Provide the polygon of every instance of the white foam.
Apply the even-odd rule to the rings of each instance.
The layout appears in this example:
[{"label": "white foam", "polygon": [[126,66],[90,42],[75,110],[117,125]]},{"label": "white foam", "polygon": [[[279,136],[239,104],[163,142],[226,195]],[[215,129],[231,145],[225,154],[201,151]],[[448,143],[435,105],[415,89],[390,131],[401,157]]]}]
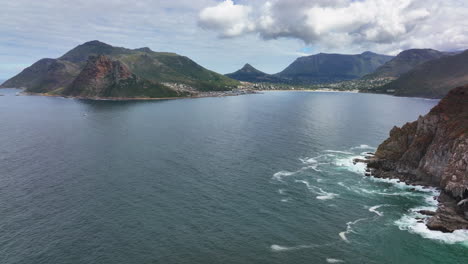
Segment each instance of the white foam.
[{"label": "white foam", "polygon": [[311,186],[309,182],[304,180],[295,180],[296,183],[302,183],[306,185],[309,190],[311,189]]},{"label": "white foam", "polygon": [[334,153],[343,154],[350,155],[354,154],[354,153],[346,151],[330,150],[325,150],[325,152]]},{"label": "white foam", "polygon": [[302,249],[311,248],[319,247],[321,245],[314,245],[316,244],[308,245],[302,245],[290,247],[282,246],[275,244],[270,246],[271,250],[276,252],[287,251],[298,250]]},{"label": "white foam", "polygon": [[344,263],[344,261],[339,259],[330,258],[326,258],[327,263]]},{"label": "white foam", "polygon": [[349,243],[349,241],[346,236],[346,232],[344,231],[342,232],[340,232],[339,235],[342,240],[348,243]]},{"label": "white foam", "polygon": [[375,149],[374,147],[364,144],[359,145],[361,146],[352,147],[351,149]]},{"label": "white foam", "polygon": [[374,213],[379,216],[383,216],[383,212],[377,211],[377,209],[384,206],[389,206],[385,204],[383,205],[379,205],[373,206],[369,208],[369,211]]},{"label": "white foam", "polygon": [[288,199],[282,199],[279,201],[284,202],[288,202],[290,200]]},{"label": "white foam", "polygon": [[285,194],[285,190],[283,189],[278,189],[278,193],[281,195],[284,195]]},{"label": "white foam", "polygon": [[327,193],[323,195],[316,196],[316,199],[323,200],[328,200],[333,199],[339,195],[337,194],[331,193]]},{"label": "white foam", "polygon": [[364,174],[366,170],[366,164],[362,163],[358,163],[354,164],[354,159],[359,158],[365,158],[361,156],[353,156],[351,157],[344,158],[338,159],[336,159],[334,163],[337,166],[342,167],[352,172],[360,174]]},{"label": "white foam", "polygon": [[284,177],[291,176],[297,173],[297,172],[281,171],[276,173],[275,173],[272,178],[273,179],[280,181],[282,181],[283,176]]},{"label": "white foam", "polygon": [[388,179],[373,177],[366,177],[366,178],[376,182],[381,182],[390,183],[394,185],[396,187],[403,190],[413,190],[415,191],[427,193],[433,195],[431,196],[436,196],[440,195],[440,191],[436,188],[417,185],[409,185],[397,179]]},{"label": "white foam", "polygon": [[444,233],[440,231],[429,230],[425,223],[418,222],[416,218],[417,213],[413,213],[407,214],[394,222],[399,228],[401,230],[405,230],[411,233],[418,234],[424,238],[436,240],[445,243],[450,244],[461,243],[468,246],[468,230],[457,230],[452,233]]},{"label": "white foam", "polygon": [[340,232],[339,235],[342,240],[348,243],[350,243],[346,235],[350,233],[355,233],[353,229],[352,230],[352,226],[356,224],[361,221],[369,219],[367,218],[361,218],[354,221],[345,223],[347,226],[346,231]]},{"label": "white foam", "polygon": [[307,181],[303,180],[295,180],[295,182],[305,184],[309,190],[310,191],[316,194],[317,194],[316,199],[323,200],[328,200],[333,199],[338,196],[338,194],[327,192],[322,189],[322,188],[312,185]]},{"label": "white foam", "polygon": [[301,162],[305,164],[315,164],[319,162],[314,158],[306,158],[304,159],[300,159]]}]

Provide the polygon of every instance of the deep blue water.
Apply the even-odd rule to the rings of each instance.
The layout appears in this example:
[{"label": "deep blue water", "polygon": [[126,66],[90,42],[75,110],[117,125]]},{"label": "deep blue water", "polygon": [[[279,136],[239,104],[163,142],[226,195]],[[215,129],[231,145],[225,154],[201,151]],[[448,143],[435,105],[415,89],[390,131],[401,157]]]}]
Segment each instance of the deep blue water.
[{"label": "deep blue water", "polygon": [[412,209],[423,206],[433,206],[431,200],[435,190],[412,191],[401,185],[373,180],[362,175],[362,167],[351,165],[352,158],[374,150],[394,125],[401,125],[429,111],[438,101],[413,98],[401,98],[382,95],[342,93],[279,92],[231,97],[138,102],[93,101],[33,96],[15,96],[15,90],[0,89],[0,121],[0,263],[298,263],[464,263],[468,262],[468,248],[463,243],[465,234],[445,235],[425,230],[415,222]]}]

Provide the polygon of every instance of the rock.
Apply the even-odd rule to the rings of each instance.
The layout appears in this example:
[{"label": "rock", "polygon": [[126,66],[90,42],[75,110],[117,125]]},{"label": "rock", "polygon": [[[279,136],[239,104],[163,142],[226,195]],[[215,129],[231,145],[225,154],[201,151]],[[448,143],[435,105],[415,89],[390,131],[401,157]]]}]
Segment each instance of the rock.
[{"label": "rock", "polygon": [[436,215],[436,212],[427,210],[421,210],[417,212],[424,215],[432,216]]},{"label": "rock", "polygon": [[353,160],[353,164],[360,163],[366,163],[366,164],[370,162],[370,160],[368,159],[361,159],[357,158]]},{"label": "rock", "polygon": [[394,127],[390,133],[390,137],[379,146],[374,157],[368,161],[368,168],[373,168],[373,174],[377,177],[398,179],[412,185],[432,186],[441,188],[443,194],[439,198],[439,208],[427,224],[430,229],[451,232],[457,229],[468,228],[468,202],[462,202],[460,207],[456,205],[461,201],[468,198],[468,85],[454,89],[431,110],[427,115],[419,117],[417,121],[405,124],[402,128]]}]

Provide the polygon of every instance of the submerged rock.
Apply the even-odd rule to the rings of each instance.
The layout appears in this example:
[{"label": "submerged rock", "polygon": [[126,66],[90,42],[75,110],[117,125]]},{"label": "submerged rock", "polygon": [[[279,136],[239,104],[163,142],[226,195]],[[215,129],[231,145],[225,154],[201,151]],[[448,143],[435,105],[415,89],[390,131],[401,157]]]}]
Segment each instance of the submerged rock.
[{"label": "submerged rock", "polygon": [[368,160],[368,168],[372,168],[372,176],[386,178],[395,178],[410,184],[427,185],[441,188],[443,194],[439,198],[439,208],[427,223],[429,229],[451,232],[457,229],[468,229],[468,202],[463,202],[468,196],[468,85],[451,90],[445,98],[425,116],[421,117],[415,122],[405,124],[402,128],[394,127],[390,133],[390,137],[379,146],[374,156]]}]

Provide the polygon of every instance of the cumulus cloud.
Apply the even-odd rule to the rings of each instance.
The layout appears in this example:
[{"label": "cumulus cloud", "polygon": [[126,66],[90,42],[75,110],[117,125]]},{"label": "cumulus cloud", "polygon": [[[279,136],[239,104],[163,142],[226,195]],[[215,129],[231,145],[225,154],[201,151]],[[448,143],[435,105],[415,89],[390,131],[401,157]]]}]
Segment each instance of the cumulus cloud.
[{"label": "cumulus cloud", "polygon": [[252,8],[248,6],[240,5],[235,5],[232,0],[227,0],[215,6],[206,8],[201,11],[200,15],[199,25],[204,28],[213,30],[217,30],[222,32],[222,36],[230,37],[239,35],[254,30],[254,25],[249,20],[249,15],[252,10]]},{"label": "cumulus cloud", "polygon": [[468,48],[468,22],[464,17],[468,10],[468,2],[457,0],[363,0],[359,1],[341,0],[324,1],[320,0],[278,0],[241,2],[234,4],[231,0],[227,0],[214,6],[203,9],[200,13],[199,23],[203,28],[216,31],[222,36],[236,37],[251,33],[256,33],[264,39],[291,38],[300,39],[306,43],[321,46],[325,49],[334,49],[348,45],[356,47],[357,49],[368,48],[389,52],[396,52],[402,49],[414,47],[430,47],[445,49],[453,49]]}]

